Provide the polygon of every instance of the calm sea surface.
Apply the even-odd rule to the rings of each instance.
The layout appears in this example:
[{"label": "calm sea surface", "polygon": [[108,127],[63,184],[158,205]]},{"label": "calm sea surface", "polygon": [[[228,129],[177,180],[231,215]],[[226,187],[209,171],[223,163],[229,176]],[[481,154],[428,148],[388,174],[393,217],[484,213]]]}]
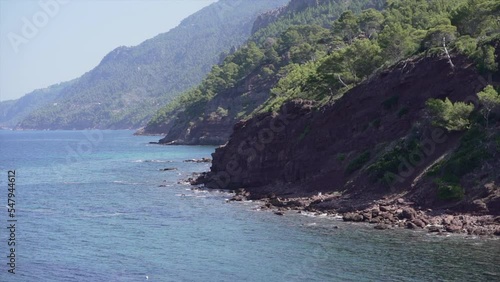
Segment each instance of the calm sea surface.
[{"label": "calm sea surface", "polygon": [[[215,148],[202,146],[166,146],[148,145],[158,137],[134,137],[131,131],[40,131],[22,132],[0,131],[0,281],[500,281],[500,240],[468,237],[440,237],[423,232],[395,231],[376,231],[369,226],[348,224],[332,218],[312,217],[291,213],[282,217],[256,209],[257,203],[224,203],[229,195],[218,192],[195,192],[178,182],[193,173],[208,170],[210,164],[184,163],[186,159],[209,157]],[[15,237],[16,275],[8,274],[9,239],[7,204],[8,190],[7,171],[16,169],[15,209],[16,223]],[[177,168],[172,171],[159,171],[165,168]]]}]

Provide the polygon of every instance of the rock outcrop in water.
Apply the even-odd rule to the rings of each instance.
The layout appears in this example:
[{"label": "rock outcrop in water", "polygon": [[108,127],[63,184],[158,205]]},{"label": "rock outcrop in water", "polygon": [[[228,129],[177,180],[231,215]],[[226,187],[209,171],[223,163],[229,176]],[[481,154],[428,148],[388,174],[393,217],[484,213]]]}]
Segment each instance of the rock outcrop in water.
[{"label": "rock outcrop in water", "polygon": [[[318,109],[309,101],[298,100],[285,104],[277,114],[266,113],[236,124],[228,143],[214,151],[211,171],[198,179],[195,183],[203,183],[212,188],[225,189],[243,188],[251,194],[250,198],[267,198],[271,195],[281,197],[301,197],[315,195],[319,193],[336,193],[340,196],[309,204],[311,209],[347,212],[361,212],[373,206],[374,202],[383,199],[390,200],[402,197],[414,207],[480,214],[500,215],[500,171],[500,152],[494,149],[488,153],[495,157],[483,161],[479,168],[468,172],[460,183],[464,187],[465,195],[459,202],[440,199],[436,182],[429,175],[430,168],[455,150],[460,144],[463,133],[450,133],[432,126],[427,115],[425,104],[429,98],[449,99],[453,101],[474,101],[476,93],[485,87],[484,81],[477,72],[475,66],[464,57],[458,56],[452,59],[456,66],[453,70],[445,58],[419,58],[402,62],[388,70],[382,72],[348,92],[333,104]],[[419,149],[411,151],[409,156],[401,153],[398,168],[381,177],[374,174],[373,165],[402,142],[411,138],[417,140]],[[420,222],[408,221],[408,227],[419,226]],[[498,134],[498,124],[490,131]]]}]

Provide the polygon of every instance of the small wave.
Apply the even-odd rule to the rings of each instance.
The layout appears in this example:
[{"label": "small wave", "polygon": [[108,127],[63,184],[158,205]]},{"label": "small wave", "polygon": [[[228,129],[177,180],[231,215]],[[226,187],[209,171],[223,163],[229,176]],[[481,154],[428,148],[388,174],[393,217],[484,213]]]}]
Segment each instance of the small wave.
[{"label": "small wave", "polygon": [[198,190],[190,188],[191,189],[186,189],[187,191],[191,191],[197,194],[205,194],[209,193],[209,191],[203,190]]},{"label": "small wave", "polygon": [[170,163],[173,161],[163,160],[135,160],[132,162],[137,163]]},{"label": "small wave", "polygon": [[312,217],[316,217],[315,213],[313,212],[302,211],[300,214],[305,216]]},{"label": "small wave", "polygon": [[175,194],[175,196],[182,197],[194,197],[197,195],[191,194]]}]

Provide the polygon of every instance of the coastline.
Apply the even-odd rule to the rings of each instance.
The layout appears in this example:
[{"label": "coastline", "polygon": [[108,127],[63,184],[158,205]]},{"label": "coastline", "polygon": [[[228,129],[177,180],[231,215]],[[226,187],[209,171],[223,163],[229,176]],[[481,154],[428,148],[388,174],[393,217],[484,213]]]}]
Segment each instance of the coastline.
[{"label": "coastline", "polygon": [[269,210],[282,217],[286,212],[293,211],[300,213],[310,213],[332,217],[341,218],[344,222],[363,223],[372,225],[375,230],[398,229],[407,229],[425,231],[439,235],[455,234],[496,237],[500,235],[500,216],[490,215],[477,215],[469,213],[461,213],[443,210],[422,209],[414,206],[412,202],[407,201],[403,198],[394,197],[375,200],[369,205],[362,209],[356,209],[346,208],[345,204],[336,208],[331,207],[345,200],[337,193],[320,193],[311,196],[297,197],[280,197],[273,195],[266,197],[253,198],[249,192],[243,189],[234,191],[234,195],[229,201],[239,202],[249,200],[256,200],[261,202],[260,210]]}]

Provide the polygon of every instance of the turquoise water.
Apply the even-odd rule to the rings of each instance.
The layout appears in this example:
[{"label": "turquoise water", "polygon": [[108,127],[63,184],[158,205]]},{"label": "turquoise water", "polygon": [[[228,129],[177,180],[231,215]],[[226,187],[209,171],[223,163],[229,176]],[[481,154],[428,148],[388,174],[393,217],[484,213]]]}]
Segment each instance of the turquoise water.
[{"label": "turquoise water", "polygon": [[[186,185],[177,183],[194,172],[208,170],[209,164],[187,163],[183,160],[210,156],[214,148],[199,146],[166,146],[148,145],[158,137],[133,137],[131,131],[44,131],[20,132],[0,131],[0,203],[0,226],[7,226],[7,170],[16,169],[16,275],[8,274],[7,228],[0,230],[0,281],[500,281],[500,240],[465,237],[440,237],[422,232],[396,231],[376,231],[369,226],[347,224],[332,218],[312,217],[291,213],[281,217],[270,212],[256,211],[257,203],[226,203],[227,194],[218,192],[194,192]],[[176,167],[175,171],[158,171],[168,167]]]}]

